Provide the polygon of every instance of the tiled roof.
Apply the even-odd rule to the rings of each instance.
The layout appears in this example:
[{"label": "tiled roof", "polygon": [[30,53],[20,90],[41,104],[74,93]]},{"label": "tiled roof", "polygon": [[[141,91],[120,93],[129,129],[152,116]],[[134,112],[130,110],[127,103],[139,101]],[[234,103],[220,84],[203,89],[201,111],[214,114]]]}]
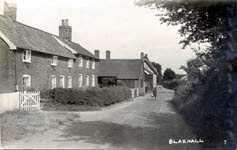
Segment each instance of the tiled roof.
[{"label": "tiled roof", "polygon": [[75,56],[67,49],[58,43],[58,41],[53,37],[54,35],[35,28],[26,25],[15,21],[10,20],[9,18],[4,16],[0,15],[0,31],[9,38],[9,40],[15,44],[17,48],[27,49],[44,53],[46,53],[59,56],[71,58],[75,58]]},{"label": "tiled roof", "polygon": [[110,60],[101,60],[99,66],[99,71],[98,76],[113,76],[118,78],[119,79],[139,79],[140,74],[143,66],[143,61],[140,59],[112,59]]},{"label": "tiled roof", "polygon": [[79,54],[93,58],[98,59],[100,58],[98,58],[94,55],[79,44],[74,42],[68,41],[58,37],[58,38],[64,42],[72,48],[78,52],[78,54]]}]

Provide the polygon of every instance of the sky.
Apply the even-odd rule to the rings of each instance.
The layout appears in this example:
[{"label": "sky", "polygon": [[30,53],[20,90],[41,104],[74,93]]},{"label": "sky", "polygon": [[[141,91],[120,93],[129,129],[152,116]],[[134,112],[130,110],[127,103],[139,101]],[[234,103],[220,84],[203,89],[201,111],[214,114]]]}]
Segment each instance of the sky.
[{"label": "sky", "polygon": [[17,20],[23,23],[40,29],[58,35],[58,27],[61,23],[61,19],[69,19],[69,23],[72,27],[72,40],[80,44],[91,52],[93,53],[96,49],[100,50],[100,58],[105,58],[105,50],[111,50],[111,58],[120,59],[136,59],[140,58],[140,53],[142,52],[146,53],[151,61],[157,62],[162,65],[163,71],[168,67],[173,69],[177,73],[185,73],[179,69],[181,65],[185,65],[187,61],[195,56],[190,47],[182,50],[182,45],[178,44],[181,39],[177,31],[179,27],[169,26],[160,23],[159,18],[154,15],[158,12],[157,10],[143,7],[139,7],[134,4],[134,0],[4,0],[8,2],[12,2],[17,4]]}]

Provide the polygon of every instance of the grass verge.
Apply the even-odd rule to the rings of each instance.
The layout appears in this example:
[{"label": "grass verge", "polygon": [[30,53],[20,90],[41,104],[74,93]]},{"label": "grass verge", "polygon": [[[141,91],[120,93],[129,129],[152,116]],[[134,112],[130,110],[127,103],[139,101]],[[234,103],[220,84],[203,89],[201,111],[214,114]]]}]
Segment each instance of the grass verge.
[{"label": "grass verge", "polygon": [[3,146],[8,143],[14,140],[17,140],[27,135],[32,134],[39,132],[43,132],[50,129],[58,128],[80,117],[79,115],[74,113],[58,112],[52,112],[32,111],[22,111],[16,110],[18,111],[12,111],[6,112],[0,115],[1,129],[1,134],[2,144]]}]

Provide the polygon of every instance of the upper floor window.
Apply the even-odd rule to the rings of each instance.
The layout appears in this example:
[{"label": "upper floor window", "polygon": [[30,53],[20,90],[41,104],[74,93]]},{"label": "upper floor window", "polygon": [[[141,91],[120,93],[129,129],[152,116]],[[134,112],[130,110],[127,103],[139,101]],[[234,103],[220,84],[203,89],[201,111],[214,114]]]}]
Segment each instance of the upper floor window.
[{"label": "upper floor window", "polygon": [[69,59],[68,62],[68,67],[71,68],[73,67],[73,59]]},{"label": "upper floor window", "polygon": [[56,77],[57,76],[53,75],[51,77],[51,87],[52,89],[56,88]]},{"label": "upper floor window", "polygon": [[83,67],[83,59],[81,55],[79,57],[79,67]]},{"label": "upper floor window", "polygon": [[24,50],[22,53],[22,61],[24,62],[31,63],[31,51],[29,50]]},{"label": "upper floor window", "polygon": [[68,88],[72,88],[72,77],[70,76],[68,76]]},{"label": "upper floor window", "polygon": [[92,69],[95,69],[95,60],[92,60]]},{"label": "upper floor window", "polygon": [[64,88],[65,86],[65,79],[63,75],[61,75],[59,79],[59,86],[60,88]]},{"label": "upper floor window", "polygon": [[27,88],[31,87],[31,76],[29,75],[23,75],[22,80],[23,78],[23,83],[22,84],[24,88]]},{"label": "upper floor window", "polygon": [[89,68],[89,58],[87,58],[86,61],[86,68]]},{"label": "upper floor window", "polygon": [[52,56],[51,65],[53,66],[57,66],[58,62],[58,56]]}]

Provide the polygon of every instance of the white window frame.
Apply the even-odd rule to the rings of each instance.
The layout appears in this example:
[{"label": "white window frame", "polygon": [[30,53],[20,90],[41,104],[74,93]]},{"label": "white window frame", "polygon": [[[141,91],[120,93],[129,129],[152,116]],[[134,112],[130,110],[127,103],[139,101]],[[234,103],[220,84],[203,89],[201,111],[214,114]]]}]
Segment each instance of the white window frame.
[{"label": "white window frame", "polygon": [[72,88],[72,77],[70,76],[68,76],[68,88]]},{"label": "white window frame", "polygon": [[92,69],[95,69],[95,60],[92,60]]},{"label": "white window frame", "polygon": [[30,88],[31,86],[31,76],[26,74],[22,76],[22,85],[24,88],[24,78],[28,78],[28,82],[26,84],[25,88]]},{"label": "white window frame", "polygon": [[53,89],[57,87],[57,80],[56,75],[52,75],[51,78],[51,89]]},{"label": "white window frame", "polygon": [[83,59],[82,55],[79,55],[78,62],[79,60],[79,67],[83,67]]},{"label": "white window frame", "polygon": [[89,84],[90,82],[89,81],[90,79],[88,74],[86,77],[86,85],[87,87],[91,84]]},{"label": "white window frame", "polygon": [[90,61],[89,58],[86,58],[86,68],[89,68]]},{"label": "white window frame", "polygon": [[64,75],[60,75],[59,80],[59,87],[61,88],[65,88],[65,76]]},{"label": "white window frame", "polygon": [[22,61],[27,63],[31,63],[31,51],[29,50],[24,50],[22,53]]},{"label": "white window frame", "polygon": [[78,79],[79,87],[80,89],[83,85],[83,74],[79,74]]},{"label": "white window frame", "polygon": [[57,66],[58,62],[58,56],[52,56],[51,63],[52,66]]},{"label": "white window frame", "polygon": [[92,87],[95,87],[95,75],[93,73],[92,78]]},{"label": "white window frame", "polygon": [[68,62],[68,67],[71,68],[73,67],[73,62],[74,64],[73,59],[69,59]]}]

